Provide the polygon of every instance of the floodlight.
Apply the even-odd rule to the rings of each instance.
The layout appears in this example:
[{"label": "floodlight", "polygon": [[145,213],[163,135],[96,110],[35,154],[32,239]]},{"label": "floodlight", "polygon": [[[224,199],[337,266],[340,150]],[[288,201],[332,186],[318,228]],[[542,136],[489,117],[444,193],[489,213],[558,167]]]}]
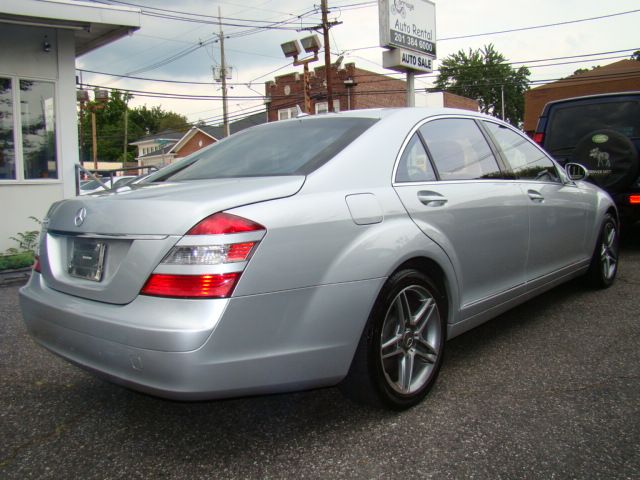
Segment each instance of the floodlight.
[{"label": "floodlight", "polygon": [[296,58],[300,55],[302,51],[300,46],[300,42],[298,40],[289,41],[281,44],[281,48],[286,58],[287,57],[292,57]]},{"label": "floodlight", "polygon": [[317,53],[322,46],[319,38],[317,34],[313,34],[300,40],[302,46],[307,53]]}]

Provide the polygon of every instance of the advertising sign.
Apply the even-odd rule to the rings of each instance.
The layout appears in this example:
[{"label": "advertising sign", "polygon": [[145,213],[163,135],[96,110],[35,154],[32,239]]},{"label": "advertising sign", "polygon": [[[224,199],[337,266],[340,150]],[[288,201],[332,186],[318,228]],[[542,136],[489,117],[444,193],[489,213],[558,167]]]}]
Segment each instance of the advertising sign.
[{"label": "advertising sign", "polygon": [[428,0],[379,0],[380,43],[381,47],[401,48],[434,58],[436,57],[435,4]]},{"label": "advertising sign", "polygon": [[433,58],[423,54],[408,50],[397,48],[383,52],[383,67],[386,68],[402,71],[411,70],[416,70],[423,73],[431,73],[433,70]]}]

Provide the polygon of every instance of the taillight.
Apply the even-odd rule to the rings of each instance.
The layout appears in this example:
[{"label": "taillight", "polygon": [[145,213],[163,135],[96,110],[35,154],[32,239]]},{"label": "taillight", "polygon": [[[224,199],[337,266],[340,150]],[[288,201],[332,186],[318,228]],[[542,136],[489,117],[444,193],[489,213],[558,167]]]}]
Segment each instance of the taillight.
[{"label": "taillight", "polygon": [[190,229],[184,237],[171,249],[151,275],[142,290],[140,294],[168,297],[195,298],[227,298],[231,295],[248,261],[267,231],[262,225],[242,217],[225,213],[217,213],[204,219]]},{"label": "taillight", "polygon": [[630,195],[629,198],[629,203],[633,205],[640,205],[640,195]]},{"label": "taillight", "polygon": [[544,133],[542,132],[538,132],[534,134],[533,139],[537,144],[542,146],[542,145],[544,141]]},{"label": "taillight", "polygon": [[240,276],[240,272],[234,273],[203,275],[182,275],[160,274],[152,274],[147,281],[140,294],[155,296],[189,298],[225,298],[230,296]]},{"label": "taillight", "polygon": [[41,267],[40,260],[38,255],[35,256],[35,261],[33,265],[33,270],[36,272],[41,273]]},{"label": "taillight", "polygon": [[204,235],[227,234],[247,232],[260,230],[264,230],[264,227],[250,220],[234,215],[226,213],[216,213],[206,218],[193,227],[186,235]]}]

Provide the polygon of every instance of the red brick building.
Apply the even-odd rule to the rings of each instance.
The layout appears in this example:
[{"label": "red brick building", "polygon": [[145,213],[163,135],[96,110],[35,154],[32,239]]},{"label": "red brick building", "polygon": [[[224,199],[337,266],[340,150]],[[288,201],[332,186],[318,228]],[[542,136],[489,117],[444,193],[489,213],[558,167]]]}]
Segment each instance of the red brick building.
[{"label": "red brick building", "polygon": [[[196,126],[191,127],[187,132],[168,131],[144,137],[130,144],[138,147],[138,155],[136,159],[139,166],[153,166],[162,167],[199,150],[215,142],[224,137],[224,131],[222,126]],[[266,115],[263,111],[230,123],[230,133],[232,134],[250,127],[266,122]]]},{"label": "red brick building", "polygon": [[561,80],[533,88],[525,93],[524,130],[532,135],[535,130],[539,116],[546,104],[550,101],[595,94],[601,94],[630,91],[640,91],[640,61],[632,60],[622,60],[617,62],[574,75]]},{"label": "red brick building", "polygon": [[[331,67],[333,93],[334,111],[341,111],[370,108],[393,107],[402,107],[406,105],[406,83],[402,80],[397,79],[356,67],[354,63],[347,63],[343,68]],[[276,77],[274,81],[265,82],[265,88],[267,99],[267,114],[269,122],[295,117],[298,105],[304,112],[304,85],[302,73],[290,73]],[[310,71],[310,86],[311,108],[311,114],[327,112],[328,108],[325,81],[325,66],[320,66]]]}]

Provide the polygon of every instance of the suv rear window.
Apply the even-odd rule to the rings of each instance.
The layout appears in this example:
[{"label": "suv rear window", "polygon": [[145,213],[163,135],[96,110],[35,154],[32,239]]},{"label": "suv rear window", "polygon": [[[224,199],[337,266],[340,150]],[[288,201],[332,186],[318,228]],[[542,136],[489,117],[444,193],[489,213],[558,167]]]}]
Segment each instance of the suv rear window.
[{"label": "suv rear window", "polygon": [[305,175],[313,171],[331,159],[377,121],[375,118],[342,118],[304,119],[266,124],[240,132],[175,164],[152,175],[145,180],[150,182],[165,181],[179,181],[224,178],[293,175]]},{"label": "suv rear window", "polygon": [[573,147],[586,135],[596,130],[607,128],[614,130],[628,137],[640,137],[640,101],[621,101],[619,102],[608,102],[579,105],[558,105],[551,108],[549,123],[547,129],[548,135],[545,140],[545,149],[550,150],[556,150]]}]

